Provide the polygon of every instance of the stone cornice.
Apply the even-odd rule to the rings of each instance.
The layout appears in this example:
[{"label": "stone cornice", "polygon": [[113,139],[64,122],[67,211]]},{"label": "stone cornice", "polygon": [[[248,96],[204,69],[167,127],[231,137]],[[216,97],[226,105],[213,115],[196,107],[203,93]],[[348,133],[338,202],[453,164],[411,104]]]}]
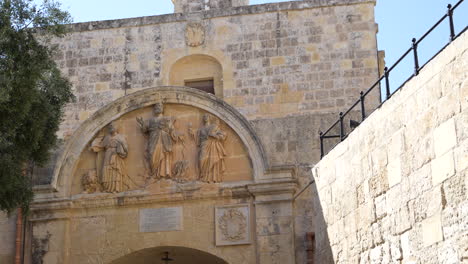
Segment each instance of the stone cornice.
[{"label": "stone cornice", "polygon": [[[274,180],[256,183],[251,183],[240,186],[222,186],[217,190],[210,191],[192,192],[189,196],[181,190],[171,193],[154,194],[144,191],[133,191],[115,194],[105,193],[75,195],[69,198],[62,198],[35,200],[31,206],[31,214],[30,221],[48,221],[69,218],[69,214],[75,210],[93,210],[108,209],[126,207],[132,207],[152,204],[153,205],[157,204],[161,206],[179,202],[191,202],[207,200],[219,200],[246,199],[255,198],[255,202],[272,202],[283,199],[277,199],[278,195],[293,195],[296,190],[297,184],[295,179],[286,179]],[[269,196],[269,200],[264,198]]]},{"label": "stone cornice", "polygon": [[196,19],[208,19],[221,17],[256,14],[272,12],[297,10],[346,5],[361,4],[368,3],[375,4],[376,0],[305,0],[303,1],[295,1],[243,6],[223,9],[210,10],[193,13],[178,13],[153,16],[148,16],[133,18],[87,22],[71,24],[69,29],[73,32],[78,32],[98,30],[117,28],[142,26],[167,23],[180,22]]}]

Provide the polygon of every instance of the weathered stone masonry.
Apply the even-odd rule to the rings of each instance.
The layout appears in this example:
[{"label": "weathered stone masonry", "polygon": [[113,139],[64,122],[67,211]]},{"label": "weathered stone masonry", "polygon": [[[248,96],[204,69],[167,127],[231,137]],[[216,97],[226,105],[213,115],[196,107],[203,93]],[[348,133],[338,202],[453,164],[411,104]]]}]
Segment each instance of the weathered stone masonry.
[{"label": "weathered stone masonry", "polygon": [[[185,78],[179,71],[173,74],[174,66],[184,58],[193,59],[198,56],[209,58],[221,65],[221,93],[216,93],[217,97],[230,104],[246,118],[263,144],[268,163],[273,168],[294,168],[297,184],[282,186],[287,193],[279,195],[284,201],[273,204],[267,200],[275,198],[274,185],[251,187],[250,193],[238,191],[230,199],[223,196],[219,200],[199,202],[187,210],[189,224],[187,228],[208,234],[213,231],[211,225],[202,222],[213,217],[211,209],[221,203],[250,203],[252,193],[264,200],[256,204],[258,246],[244,246],[244,254],[237,254],[235,249],[210,249],[212,253],[224,252],[240,263],[248,263],[254,259],[260,263],[287,263],[294,259],[299,263],[306,263],[308,250],[313,248],[305,233],[314,230],[326,230],[321,208],[309,189],[293,203],[289,200],[294,192],[312,179],[310,169],[319,159],[317,132],[327,126],[336,118],[336,113],[348,107],[378,75],[376,36],[377,27],[374,20],[374,0],[309,0],[250,6],[239,6],[246,1],[222,1],[204,1],[204,7],[193,5],[189,7],[205,11],[106,21],[71,24],[72,32],[63,39],[56,40],[59,50],[56,59],[65,74],[72,81],[77,101],[67,107],[65,119],[58,134],[65,146],[83,124],[95,117],[96,112],[115,101],[149,88],[174,85],[170,76]],[[71,198],[74,202],[58,202],[49,208],[47,203],[62,196],[63,188],[57,192],[48,193],[54,170],[50,168],[38,170],[35,179],[42,200],[38,200],[34,236],[37,241],[52,241],[39,248],[45,263],[79,263],[108,260],[134,246],[165,237],[167,242],[187,241],[187,246],[212,245],[207,235],[188,242],[189,235],[177,233],[173,236],[155,235],[145,240],[137,239],[133,231],[137,222],[137,198],[122,197],[100,201],[82,201],[80,196]],[[315,231],[316,247],[313,256],[318,263],[333,262],[333,257],[326,234]],[[187,44],[186,29],[190,23],[199,23],[204,31],[204,43],[193,47]],[[134,240],[118,240],[123,236],[112,231],[122,229],[123,224],[127,224],[123,234]],[[82,230],[90,234],[91,243],[72,230]],[[378,103],[378,93],[368,100],[370,109]],[[211,3],[220,4],[231,2],[234,8],[219,8]],[[104,252],[99,247],[112,241],[112,250]],[[214,70],[196,64],[193,68],[202,71]],[[104,210],[94,207],[105,204],[109,208]],[[85,245],[93,250],[88,252],[79,245]],[[70,203],[77,207],[69,211]],[[70,250],[64,254],[62,246]],[[53,160],[52,166],[61,161]],[[8,249],[4,255],[10,258]],[[183,5],[181,11],[187,11]]]},{"label": "weathered stone masonry", "polygon": [[[174,14],[152,17],[73,24],[74,32],[58,43],[61,52],[56,57],[64,72],[74,83],[77,102],[68,107],[67,114],[60,133],[65,138],[84,120],[102,106],[117,98],[138,90],[159,85],[169,85],[169,76],[172,64],[180,58],[193,54],[205,54],[216,58],[223,67],[223,99],[234,106],[249,119],[261,119],[318,113],[336,112],[348,105],[357,97],[360,90],[365,89],[377,76],[376,26],[373,14],[374,1],[355,0],[351,1],[329,1],[325,4],[318,1],[301,1],[211,10],[197,13]],[[206,29],[206,40],[203,46],[187,49],[184,39],[185,24],[192,21],[199,21]]]},{"label": "weathered stone masonry", "polygon": [[313,168],[315,181],[314,190],[318,196],[326,224],[326,230],[332,250],[334,263],[466,263],[468,259],[468,116],[468,34],[464,33],[429,63],[399,91],[333,150]]}]

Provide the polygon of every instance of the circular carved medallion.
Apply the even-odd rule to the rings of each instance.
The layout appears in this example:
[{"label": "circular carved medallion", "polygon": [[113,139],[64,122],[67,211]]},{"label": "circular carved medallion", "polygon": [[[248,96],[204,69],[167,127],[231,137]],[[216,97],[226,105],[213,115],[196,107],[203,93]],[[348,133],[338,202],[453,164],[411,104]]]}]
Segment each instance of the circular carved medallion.
[{"label": "circular carved medallion", "polygon": [[203,26],[199,23],[189,23],[186,28],[185,36],[186,44],[191,47],[195,47],[199,46],[203,44],[205,39],[205,31]]},{"label": "circular carved medallion", "polygon": [[223,215],[219,218],[219,227],[225,239],[229,241],[233,241],[233,242],[245,239],[247,223],[247,220],[244,214],[236,208],[232,208],[225,211]]}]

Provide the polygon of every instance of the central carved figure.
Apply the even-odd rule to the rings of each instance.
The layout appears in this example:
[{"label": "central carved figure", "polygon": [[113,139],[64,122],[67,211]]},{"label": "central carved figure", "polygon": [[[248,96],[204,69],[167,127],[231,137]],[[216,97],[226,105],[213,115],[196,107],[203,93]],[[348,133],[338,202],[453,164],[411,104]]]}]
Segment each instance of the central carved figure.
[{"label": "central carved figure", "polygon": [[173,149],[174,145],[182,136],[175,131],[174,124],[176,119],[172,117],[163,116],[164,108],[163,103],[157,103],[154,105],[153,112],[154,116],[145,122],[141,117],[137,117],[138,124],[142,132],[148,136],[148,140],[145,152],[145,158],[151,175],[156,178],[171,178],[173,175],[172,171],[173,163]]}]

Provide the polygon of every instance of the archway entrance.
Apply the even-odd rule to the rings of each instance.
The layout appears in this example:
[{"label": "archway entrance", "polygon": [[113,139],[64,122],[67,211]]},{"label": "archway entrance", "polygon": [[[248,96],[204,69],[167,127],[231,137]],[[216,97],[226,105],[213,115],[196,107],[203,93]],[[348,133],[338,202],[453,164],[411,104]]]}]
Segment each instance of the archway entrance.
[{"label": "archway entrance", "polygon": [[156,247],[154,248],[149,248],[137,251],[122,257],[110,263],[111,264],[180,264],[228,264],[226,261],[216,256],[206,252],[190,248],[182,247]]}]

